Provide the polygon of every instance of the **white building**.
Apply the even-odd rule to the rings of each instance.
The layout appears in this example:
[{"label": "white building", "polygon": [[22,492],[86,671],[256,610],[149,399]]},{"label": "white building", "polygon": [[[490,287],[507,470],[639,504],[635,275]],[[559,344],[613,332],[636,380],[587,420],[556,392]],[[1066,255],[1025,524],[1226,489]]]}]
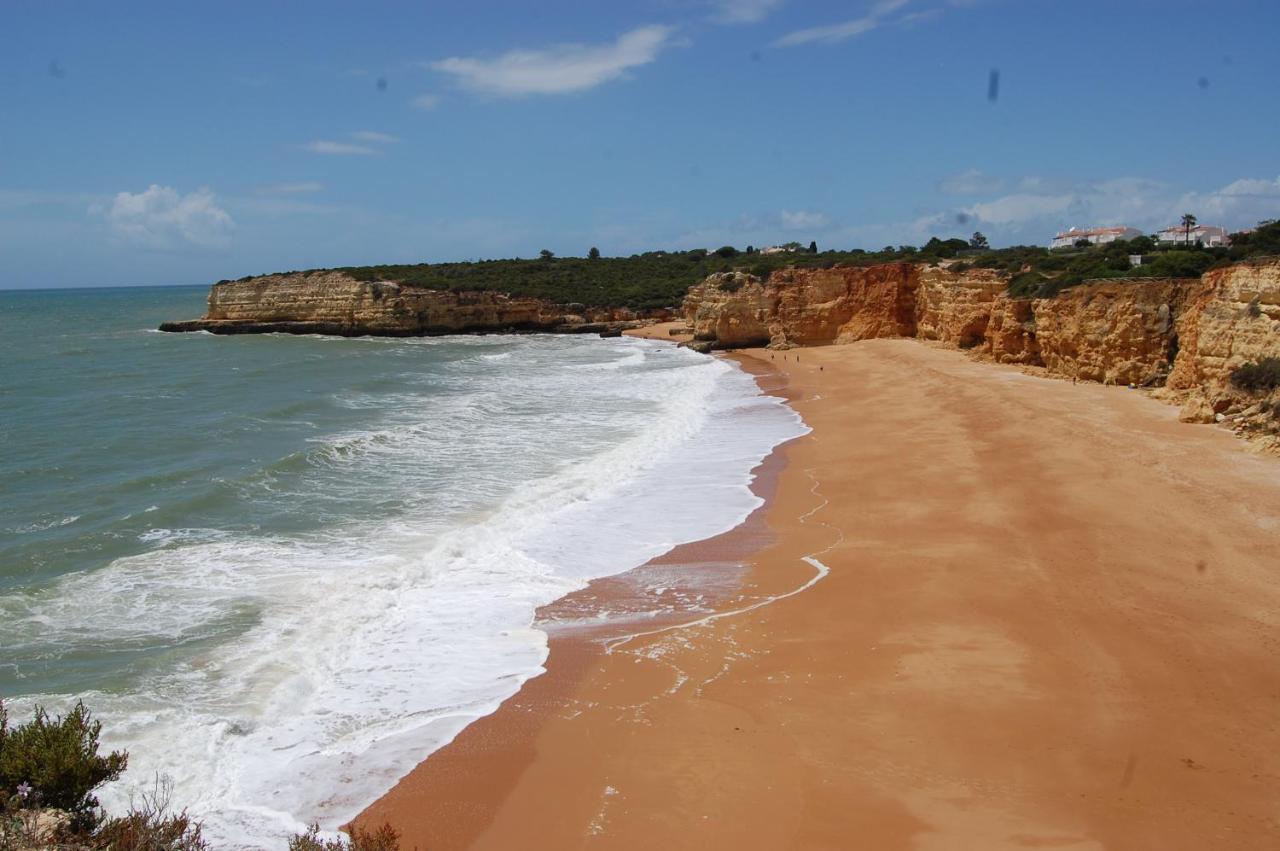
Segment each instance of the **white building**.
[{"label": "white building", "polygon": [[1197,225],[1192,227],[1189,232],[1185,227],[1179,224],[1168,227],[1158,232],[1157,239],[1162,244],[1186,244],[1195,245],[1199,244],[1205,247],[1225,246],[1230,244],[1230,238],[1224,228],[1215,226]]},{"label": "white building", "polygon": [[1143,235],[1140,230],[1125,226],[1101,227],[1078,229],[1074,227],[1067,231],[1058,233],[1054,238],[1051,244],[1051,248],[1063,248],[1075,246],[1078,241],[1083,239],[1094,245],[1101,245],[1121,240],[1129,240]]}]

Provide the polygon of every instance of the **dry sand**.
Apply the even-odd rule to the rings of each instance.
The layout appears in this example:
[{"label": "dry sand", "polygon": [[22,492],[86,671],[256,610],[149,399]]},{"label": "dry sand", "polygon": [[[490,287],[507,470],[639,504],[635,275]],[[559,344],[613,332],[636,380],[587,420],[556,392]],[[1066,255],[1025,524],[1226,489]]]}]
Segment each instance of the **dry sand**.
[{"label": "dry sand", "polygon": [[815,431],[775,454],[761,488],[771,500],[742,531],[706,543],[684,561],[743,560],[749,567],[740,592],[723,594],[716,607],[726,612],[800,589],[819,575],[809,556],[831,572],[802,592],[744,612],[630,639],[602,653],[599,634],[556,636],[547,673],[426,762],[361,817],[366,825],[388,820],[403,831],[406,849],[621,849],[1280,849],[1280,463],[1255,456],[1222,429],[1179,424],[1175,410],[1132,391],[1039,378],[909,340],[876,340],[839,347],[739,354],[745,362],[781,371],[794,405]]}]

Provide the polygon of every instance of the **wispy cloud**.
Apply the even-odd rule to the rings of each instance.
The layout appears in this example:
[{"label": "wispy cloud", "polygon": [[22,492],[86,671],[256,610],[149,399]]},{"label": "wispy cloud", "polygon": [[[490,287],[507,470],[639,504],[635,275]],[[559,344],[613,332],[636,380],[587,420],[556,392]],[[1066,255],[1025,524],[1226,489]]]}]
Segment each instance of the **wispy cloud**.
[{"label": "wispy cloud", "polygon": [[212,192],[205,187],[184,195],[170,187],[153,184],[141,193],[119,192],[108,206],[91,209],[106,218],[115,236],[124,241],[154,249],[169,249],[190,246],[212,247],[225,244],[236,226],[229,214],[219,206]]},{"label": "wispy cloud", "polygon": [[502,96],[545,95],[584,91],[621,77],[630,69],[651,63],[670,42],[672,31],[669,27],[653,25],[630,30],[611,43],[603,45],[567,44],[536,50],[515,50],[490,59],[467,57],[453,57],[430,63],[429,68],[456,77],[464,87],[477,92]]},{"label": "wispy cloud", "polygon": [[384,151],[379,147],[400,142],[400,138],[386,133],[366,130],[347,133],[348,138],[358,140],[354,142],[327,140],[317,140],[307,143],[304,147],[311,152],[326,155],[371,156],[381,155]]},{"label": "wispy cloud", "polygon": [[350,135],[354,138],[363,142],[382,144],[392,144],[401,141],[398,137],[389,134],[373,131],[365,130],[354,132]]},{"label": "wispy cloud", "polygon": [[439,95],[427,93],[424,93],[413,98],[409,103],[413,108],[424,111],[428,111],[437,107],[440,103],[442,99]]},{"label": "wispy cloud", "polygon": [[807,230],[813,230],[825,228],[829,223],[828,217],[821,212],[803,211],[789,211],[783,210],[780,215],[781,223],[783,228],[790,231]]},{"label": "wispy cloud", "polygon": [[375,156],[382,152],[370,146],[329,140],[316,140],[306,144],[305,148],[314,153],[325,155],[344,155]]},{"label": "wispy cloud", "polygon": [[788,34],[774,42],[775,47],[792,47],[812,43],[836,43],[861,35],[877,28],[891,15],[908,4],[911,0],[882,0],[870,8],[864,16],[839,23],[802,29]]},{"label": "wispy cloud", "polygon": [[323,191],[323,186],[320,182],[309,181],[293,183],[283,183],[263,186],[256,191],[261,194],[286,195],[314,193]]},{"label": "wispy cloud", "polygon": [[947,177],[940,181],[938,185],[939,190],[947,194],[960,195],[978,195],[991,194],[1001,191],[1004,187],[1004,180],[998,177],[988,175],[977,169],[972,168]]},{"label": "wispy cloud", "polygon": [[712,0],[712,4],[715,8],[715,12],[712,17],[716,22],[729,24],[742,24],[755,23],[762,20],[783,4],[786,0]]}]

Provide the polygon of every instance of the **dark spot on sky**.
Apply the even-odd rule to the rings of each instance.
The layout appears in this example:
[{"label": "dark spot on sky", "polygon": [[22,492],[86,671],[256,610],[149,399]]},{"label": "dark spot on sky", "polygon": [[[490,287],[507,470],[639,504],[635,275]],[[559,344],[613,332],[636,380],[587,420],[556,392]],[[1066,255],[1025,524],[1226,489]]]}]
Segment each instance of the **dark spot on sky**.
[{"label": "dark spot on sky", "polygon": [[989,74],[987,97],[990,102],[998,101],[1000,84],[1000,70],[992,68]]},{"label": "dark spot on sky", "polygon": [[379,92],[386,92],[388,87],[388,82],[384,75],[377,78],[375,85]]},{"label": "dark spot on sky", "polygon": [[59,79],[65,78],[66,74],[65,70],[56,59],[49,61],[48,70],[49,76]]},{"label": "dark spot on sky", "polygon": [[1197,85],[1202,89],[1206,89],[1209,87],[1210,83],[1209,79],[1204,76],[1200,76],[1197,81]]},{"label": "dark spot on sky", "polygon": [[759,62],[763,59],[761,51],[757,50],[752,50],[749,55],[751,60],[755,62]]},{"label": "dark spot on sky", "polygon": [[955,214],[955,219],[956,223],[960,225],[964,225],[968,223],[971,217],[966,213],[962,211]]},{"label": "dark spot on sky", "polygon": [[1222,60],[1223,64],[1228,65],[1232,65],[1234,60],[1230,55],[1225,55]]}]

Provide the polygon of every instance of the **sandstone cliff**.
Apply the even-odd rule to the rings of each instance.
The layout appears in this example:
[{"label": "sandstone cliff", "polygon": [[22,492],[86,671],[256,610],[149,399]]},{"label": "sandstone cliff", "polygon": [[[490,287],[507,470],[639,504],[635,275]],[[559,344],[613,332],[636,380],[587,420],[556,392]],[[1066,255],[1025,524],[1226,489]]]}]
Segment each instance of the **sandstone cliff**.
[{"label": "sandstone cliff", "polygon": [[1230,372],[1247,362],[1280,356],[1280,259],[1265,259],[1210,271],[1199,279],[1142,279],[1101,281],[1071,288],[1050,299],[1010,299],[1004,277],[989,270],[952,271],[944,267],[905,263],[824,269],[792,269],[773,274],[766,283],[742,272],[714,274],[691,289],[682,309],[697,341],[710,348],[839,344],[875,337],[918,337],[966,349],[999,362],[1039,366],[1054,374],[1107,383],[1168,387],[1164,395],[1188,405],[1185,419],[1218,420],[1267,406],[1230,387]]},{"label": "sandstone cliff", "polygon": [[205,330],[220,334],[278,332],[344,335],[407,336],[503,331],[590,332],[613,334],[645,318],[625,308],[587,308],[580,305],[558,305],[540,299],[510,296],[495,292],[456,292],[420,289],[388,282],[361,282],[339,272],[316,272],[266,276],[214,284],[209,294],[207,311],[203,319],[164,323],[160,329],[171,331]]}]

